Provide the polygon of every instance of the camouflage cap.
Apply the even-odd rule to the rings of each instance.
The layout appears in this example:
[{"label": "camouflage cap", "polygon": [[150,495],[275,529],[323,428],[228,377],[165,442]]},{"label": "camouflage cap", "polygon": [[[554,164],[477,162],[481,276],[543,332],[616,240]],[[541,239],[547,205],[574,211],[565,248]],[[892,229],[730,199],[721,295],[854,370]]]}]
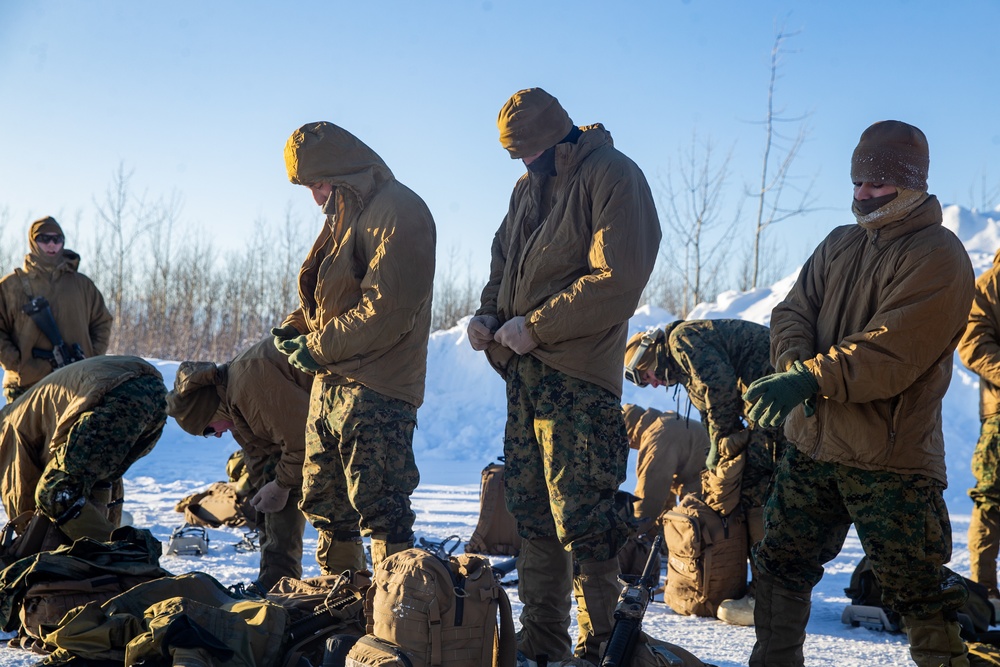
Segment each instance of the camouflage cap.
[{"label": "camouflage cap", "polygon": [[556,98],[540,88],[530,88],[519,91],[510,97],[500,110],[497,122],[502,146],[509,152],[512,159],[519,159],[540,153],[557,144],[564,139],[574,126],[573,122]]},{"label": "camouflage cap", "polygon": [[205,430],[214,419],[221,403],[221,399],[217,387],[220,382],[219,366],[211,362],[199,362],[185,361],[179,365],[175,378],[174,389],[167,394],[167,414],[173,417],[181,428],[192,435],[203,435]]}]

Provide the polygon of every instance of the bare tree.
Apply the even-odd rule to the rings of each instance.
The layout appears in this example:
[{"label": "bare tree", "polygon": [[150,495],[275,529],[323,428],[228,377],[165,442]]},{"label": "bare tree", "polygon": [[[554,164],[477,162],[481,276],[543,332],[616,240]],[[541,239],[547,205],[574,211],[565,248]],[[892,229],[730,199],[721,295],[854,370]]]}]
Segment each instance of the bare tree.
[{"label": "bare tree", "polygon": [[443,266],[439,265],[436,274],[432,310],[432,330],[446,329],[455,325],[462,317],[474,313],[479,305],[479,282],[474,282],[467,261],[464,273],[464,278],[458,275],[457,270],[458,261],[461,254],[457,248],[453,246],[448,249],[448,260]]},{"label": "bare tree", "polygon": [[732,147],[721,160],[717,158],[711,140],[699,144],[697,134],[693,133],[689,149],[680,151],[679,167],[669,169],[666,182],[662,184],[664,196],[660,199],[669,239],[662,246],[667,254],[661,255],[659,263],[660,271],[676,272],[678,280],[663,276],[656,279],[660,286],[671,286],[680,292],[667,299],[671,304],[668,309],[682,316],[707,296],[714,296],[714,290],[719,286],[723,270],[723,253],[731,243],[731,235],[739,218],[739,211],[729,220],[724,219],[724,206],[723,197],[730,172]]},{"label": "bare tree", "polygon": [[970,186],[969,193],[969,203],[972,208],[981,212],[988,212],[994,210],[1000,197],[1000,184],[990,186],[988,180],[988,176],[984,168],[980,178],[979,191],[977,195],[975,185]]},{"label": "bare tree", "polygon": [[[793,186],[790,170],[808,134],[808,129],[802,120],[806,117],[787,117],[774,108],[775,88],[781,63],[785,41],[798,33],[786,33],[783,28],[777,32],[771,52],[766,115],[763,124],[765,131],[765,139],[759,184],[756,192],[749,193],[757,202],[752,254],[750,258],[751,268],[743,272],[750,278],[741,285],[742,290],[756,288],[761,281],[761,256],[764,249],[763,240],[764,232],[773,224],[810,211],[812,182],[804,190]],[[786,123],[799,123],[794,136],[785,135],[778,131],[778,126]],[[797,198],[797,203],[790,206],[785,205],[786,194]]]}]

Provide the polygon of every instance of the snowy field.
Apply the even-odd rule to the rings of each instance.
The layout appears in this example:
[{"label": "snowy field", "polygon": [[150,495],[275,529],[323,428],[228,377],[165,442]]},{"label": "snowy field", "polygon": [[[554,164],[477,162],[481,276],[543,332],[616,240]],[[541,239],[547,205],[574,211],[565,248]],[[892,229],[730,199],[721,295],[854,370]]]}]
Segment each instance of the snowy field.
[{"label": "snowy field", "polygon": [[[413,497],[416,536],[438,541],[455,534],[467,541],[478,517],[478,488],[481,469],[501,454],[505,407],[503,382],[466,342],[464,321],[454,328],[432,334],[428,359],[427,400],[419,412],[414,448],[422,480]],[[179,499],[225,477],[225,459],[238,447],[230,437],[206,439],[187,435],[170,419],[163,436],[152,453],[134,465],[125,479],[126,508],[133,516],[135,526],[149,528],[165,545],[173,529],[184,521],[173,508]],[[840,555],[827,565],[825,576],[815,590],[805,650],[807,664],[852,667],[909,664],[904,637],[843,625],[840,620],[850,576],[863,553],[852,531]],[[944,417],[949,485],[945,495],[951,513],[954,547],[951,569],[968,576],[967,531],[972,507],[966,491],[974,483],[968,465],[978,434],[978,380],[956,361],[956,371],[945,402]],[[745,665],[754,642],[754,629],[730,626],[714,619],[679,616],[660,602],[651,604],[643,627],[649,634],[682,646],[707,662],[726,667]],[[233,546],[243,537],[238,529],[210,530],[210,553],[202,557],[163,556],[161,566],[175,574],[193,571],[209,572],[225,585],[252,581],[257,573],[259,554],[238,552]],[[946,225],[964,241],[978,273],[988,267],[1000,242],[999,214],[984,215],[949,206],[945,211]],[[715,303],[698,306],[689,318],[740,318],[767,324],[771,308],[786,294],[794,275],[768,288],[742,294],[724,293]],[[684,394],[626,385],[623,402],[687,412]],[[675,319],[664,311],[643,307],[632,317],[631,333]],[[4,647],[0,649],[0,667],[31,665],[39,659],[35,654]],[[306,528],[304,576],[320,574],[311,556],[316,544],[316,531]],[[153,361],[171,387],[178,361]],[[510,589],[516,622],[520,608],[515,587]],[[630,475],[623,488],[632,490],[636,481]]]}]

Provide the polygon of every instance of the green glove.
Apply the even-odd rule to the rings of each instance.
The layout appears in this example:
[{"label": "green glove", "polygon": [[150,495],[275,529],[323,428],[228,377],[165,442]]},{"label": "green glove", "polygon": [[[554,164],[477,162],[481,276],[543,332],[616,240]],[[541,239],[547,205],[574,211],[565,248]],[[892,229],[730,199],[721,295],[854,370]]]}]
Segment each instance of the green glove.
[{"label": "green glove", "polygon": [[719,460],[718,444],[716,438],[710,438],[710,447],[706,459],[706,468],[710,471],[714,472]]},{"label": "green glove", "polygon": [[322,369],[322,366],[316,362],[309,352],[306,342],[307,338],[304,334],[296,337],[276,343],[280,351],[288,356],[288,362],[293,366],[309,374],[314,374]]},{"label": "green glove", "polygon": [[294,327],[290,325],[285,325],[287,326],[275,327],[270,330],[270,334],[274,337],[274,345],[281,351],[287,355],[289,353],[282,350],[281,343],[300,335],[300,332]]},{"label": "green glove", "polygon": [[761,378],[752,383],[743,395],[743,399],[752,405],[747,416],[750,421],[766,428],[773,428],[781,425],[794,408],[808,399],[818,392],[819,388],[817,381],[801,361],[795,361],[788,371],[774,374]]}]

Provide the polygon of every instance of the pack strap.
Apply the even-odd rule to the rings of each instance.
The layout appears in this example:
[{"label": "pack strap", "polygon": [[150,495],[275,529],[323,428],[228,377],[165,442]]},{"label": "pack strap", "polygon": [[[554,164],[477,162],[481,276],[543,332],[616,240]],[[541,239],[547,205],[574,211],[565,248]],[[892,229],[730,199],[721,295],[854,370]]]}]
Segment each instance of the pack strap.
[{"label": "pack strap", "polygon": [[495,655],[494,667],[514,667],[516,663],[516,639],[511,604],[506,592],[503,588],[498,586],[498,602],[500,614],[500,625],[497,638],[497,651]]},{"label": "pack strap", "polygon": [[437,600],[435,597],[432,601],[428,610],[429,632],[431,640],[431,665],[436,666],[442,665],[442,624],[440,612]]}]

